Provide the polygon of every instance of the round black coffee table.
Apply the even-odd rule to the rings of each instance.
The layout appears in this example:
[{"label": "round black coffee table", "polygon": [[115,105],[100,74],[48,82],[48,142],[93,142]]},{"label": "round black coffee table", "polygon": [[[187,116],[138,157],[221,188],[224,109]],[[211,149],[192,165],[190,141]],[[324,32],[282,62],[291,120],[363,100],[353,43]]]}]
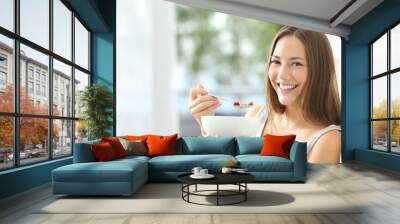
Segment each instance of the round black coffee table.
[{"label": "round black coffee table", "polygon": [[[255,180],[255,178],[253,175],[246,173],[230,173],[226,174],[218,173],[213,174],[215,177],[211,179],[194,179],[190,177],[191,173],[186,174],[178,175],[177,180],[183,184],[181,189],[182,193],[182,199],[187,202],[190,203],[202,205],[217,205],[217,206],[238,204],[247,200],[247,193],[249,190],[246,184]],[[207,204],[197,203],[189,200],[191,195],[193,196],[216,197],[216,204]],[[232,196],[241,196],[239,200],[229,203],[220,203],[221,197],[229,197]],[[216,190],[198,190],[196,185],[216,185]],[[234,185],[238,186],[238,190],[228,190],[220,189],[220,185]],[[190,186],[195,185],[195,191],[190,191]],[[204,193],[215,192],[215,194],[206,194]]]}]

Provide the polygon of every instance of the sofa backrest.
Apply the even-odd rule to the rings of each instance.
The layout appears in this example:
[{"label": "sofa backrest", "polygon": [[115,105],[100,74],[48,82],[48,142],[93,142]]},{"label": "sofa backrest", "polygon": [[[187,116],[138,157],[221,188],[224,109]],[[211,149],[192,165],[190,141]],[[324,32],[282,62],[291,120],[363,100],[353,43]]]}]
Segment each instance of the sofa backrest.
[{"label": "sofa backrest", "polygon": [[191,155],[198,154],[220,154],[235,155],[235,139],[232,137],[202,137],[182,137],[178,139],[177,144],[177,154],[187,154]]},{"label": "sofa backrest", "polygon": [[91,150],[91,145],[100,143],[100,140],[94,140],[92,141],[83,142],[79,143],[75,143],[74,148],[73,159],[73,163],[77,163],[94,162],[96,161],[94,155]]},{"label": "sofa backrest", "polygon": [[259,137],[236,137],[236,155],[251,154],[258,154],[260,153],[263,146],[263,138]]},{"label": "sofa backrest", "polygon": [[[176,148],[178,155],[186,154],[190,155],[203,154],[223,154],[235,156],[237,155],[252,154],[259,154],[263,146],[263,139],[260,137],[204,137],[199,136],[197,137],[182,137],[177,140]],[[74,163],[95,162],[96,160],[91,150],[91,144],[96,144],[100,143],[100,140],[95,140],[79,143],[75,143],[73,159]],[[306,143],[301,143],[295,141],[291,148],[290,157],[293,158],[300,147],[306,148]]]}]

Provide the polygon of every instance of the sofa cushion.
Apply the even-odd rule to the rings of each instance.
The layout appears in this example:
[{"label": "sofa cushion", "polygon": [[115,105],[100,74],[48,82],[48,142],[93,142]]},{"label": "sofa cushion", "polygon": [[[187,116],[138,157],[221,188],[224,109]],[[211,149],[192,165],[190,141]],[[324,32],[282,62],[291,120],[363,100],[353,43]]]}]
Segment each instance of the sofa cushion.
[{"label": "sofa cushion", "polygon": [[263,148],[263,139],[260,137],[236,137],[236,143],[237,141],[236,150],[236,155],[251,154],[259,154],[261,151],[262,146]]},{"label": "sofa cushion", "polygon": [[144,142],[140,140],[128,140],[124,138],[119,138],[119,140],[123,146],[126,152],[126,155],[139,155],[143,156],[147,155],[147,150],[145,142]]},{"label": "sofa cushion", "polygon": [[121,158],[126,156],[126,152],[123,146],[117,137],[105,137],[101,138],[102,143],[103,142],[107,142],[111,145],[114,150],[115,154],[117,158]]},{"label": "sofa cushion", "polygon": [[270,156],[250,155],[239,155],[235,157],[238,161],[241,168],[247,168],[249,172],[292,172],[293,170],[293,164],[291,160],[286,159],[282,157],[274,156]]},{"label": "sofa cushion", "polygon": [[295,141],[296,135],[283,135],[279,136],[267,134],[264,137],[264,143],[260,155],[265,156],[278,156],[290,159],[290,150],[293,143]]},{"label": "sofa cushion", "polygon": [[146,162],[138,159],[131,159],[130,161],[124,160],[117,160],[104,162],[79,163],[67,165],[56,169],[52,171],[53,181],[64,182],[128,182],[132,181],[132,177],[134,172],[142,172],[142,170],[148,170],[143,168],[143,167],[147,166]]},{"label": "sofa cushion", "polygon": [[144,142],[148,139],[146,138],[150,135],[142,135],[138,136],[134,135],[125,135],[124,138],[131,141],[138,140],[140,140]]},{"label": "sofa cushion", "polygon": [[230,155],[222,155],[210,154],[208,155],[185,155],[163,156],[155,157],[149,160],[149,170],[154,172],[155,171],[159,171],[168,172],[172,171],[177,172],[191,172],[192,167],[202,167],[208,169],[213,172],[219,171],[227,162],[227,161],[231,159],[236,159]]},{"label": "sofa cushion", "polygon": [[177,154],[193,155],[210,154],[218,154],[235,155],[235,143],[234,138],[230,137],[181,137],[177,143]]},{"label": "sofa cushion", "polygon": [[101,161],[100,162],[113,160],[117,158],[119,158],[118,157],[115,152],[115,151],[110,143],[106,142],[104,142],[97,144],[93,144],[91,145],[91,149],[97,161]]},{"label": "sofa cushion", "polygon": [[146,141],[148,149],[148,156],[155,157],[153,156],[171,155],[175,155],[176,153],[176,146],[177,134],[173,134],[175,135],[166,136],[156,135],[149,135]]},{"label": "sofa cushion", "polygon": [[151,158],[146,156],[133,155],[129,155],[131,156],[126,156],[126,157],[115,160],[112,162],[128,162],[128,163],[136,160],[146,162]]}]

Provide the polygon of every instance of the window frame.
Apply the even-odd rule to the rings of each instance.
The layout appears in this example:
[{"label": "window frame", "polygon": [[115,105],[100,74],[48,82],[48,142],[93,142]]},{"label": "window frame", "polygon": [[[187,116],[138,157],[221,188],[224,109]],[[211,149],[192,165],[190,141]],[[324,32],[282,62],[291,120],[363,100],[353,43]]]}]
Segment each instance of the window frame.
[{"label": "window frame", "polygon": [[[75,109],[73,106],[70,116],[59,116],[53,115],[53,98],[54,94],[53,85],[53,59],[72,67],[71,68],[71,83],[75,83],[75,69],[76,69],[88,75],[89,81],[88,86],[92,85],[91,56],[91,41],[92,31],[79,15],[72,8],[65,0],[59,0],[71,13],[70,24],[71,22],[71,58],[68,59],[54,52],[53,26],[54,22],[53,11],[53,0],[48,0],[49,4],[49,45],[48,49],[27,39],[20,35],[20,0],[13,0],[14,19],[14,30],[12,31],[0,26],[0,34],[13,40],[13,62],[11,71],[14,81],[14,91],[13,96],[14,108],[13,112],[0,112],[0,116],[10,116],[13,120],[13,151],[14,157],[13,166],[10,167],[0,168],[0,172],[25,166],[41,163],[52,160],[73,156],[75,139],[75,124],[80,118],[75,116]],[[20,48],[21,43],[22,44],[48,56],[49,61],[48,66],[47,83],[45,87],[45,93],[48,98],[48,111],[46,115],[21,113],[20,108],[20,63],[21,65]],[[48,125],[47,147],[48,153],[47,158],[36,162],[21,164],[20,157],[20,118],[43,118],[47,119]],[[71,154],[60,156],[54,156],[53,138],[53,122],[57,120],[62,120],[71,121]],[[75,63],[75,18],[81,23],[88,32],[88,70]],[[36,82],[42,84],[41,75],[43,71],[39,73],[39,80],[36,80],[36,70],[34,67],[32,80],[28,71],[26,75],[26,81],[32,81],[34,86],[34,92],[36,92],[35,86]],[[71,104],[74,105],[75,101],[75,89],[73,84],[70,90],[72,94]],[[31,67],[27,63],[27,72]],[[42,97],[42,94],[37,95]]]},{"label": "window frame", "polygon": [[[391,93],[392,89],[391,82],[392,76],[399,72],[400,72],[400,67],[391,69],[391,50],[392,52],[391,43],[391,30],[396,27],[400,25],[400,21],[397,21],[380,34],[368,44],[369,50],[369,88],[369,138],[369,149],[375,151],[384,152],[398,155],[400,152],[392,152],[392,121],[400,121],[400,117],[392,117],[392,102]],[[386,77],[386,81],[387,91],[386,95],[387,99],[387,103],[386,108],[387,112],[385,118],[373,118],[373,82],[374,80],[382,77]],[[386,71],[382,73],[374,75],[373,72],[373,44],[377,42],[382,36],[387,35],[387,58]],[[386,143],[386,151],[381,150],[374,148],[373,127],[373,121],[386,121],[386,136],[387,134]]]}]

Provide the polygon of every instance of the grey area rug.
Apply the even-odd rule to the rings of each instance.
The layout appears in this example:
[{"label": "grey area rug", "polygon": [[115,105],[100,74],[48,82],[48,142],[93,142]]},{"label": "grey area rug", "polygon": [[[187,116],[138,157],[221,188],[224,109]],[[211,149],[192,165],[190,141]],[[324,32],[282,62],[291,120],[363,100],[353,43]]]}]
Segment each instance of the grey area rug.
[{"label": "grey area rug", "polygon": [[[208,206],[191,204],[182,200],[181,195],[181,185],[177,183],[151,183],[145,185],[134,195],[130,197],[87,197],[65,196],[58,197],[53,201],[38,209],[35,213],[68,214],[100,214],[151,213],[360,213],[360,208],[355,204],[347,202],[338,196],[328,191],[324,188],[316,184],[292,184],[272,183],[248,184],[249,189],[247,201],[236,205],[218,206]],[[198,196],[194,196],[190,199],[195,202],[212,204],[216,202],[215,197],[213,196],[202,197]],[[201,185],[197,190],[209,190],[216,189],[214,185]],[[224,197],[222,202],[228,203],[239,198],[231,197]],[[224,190],[234,188],[234,186],[224,186]]]}]

